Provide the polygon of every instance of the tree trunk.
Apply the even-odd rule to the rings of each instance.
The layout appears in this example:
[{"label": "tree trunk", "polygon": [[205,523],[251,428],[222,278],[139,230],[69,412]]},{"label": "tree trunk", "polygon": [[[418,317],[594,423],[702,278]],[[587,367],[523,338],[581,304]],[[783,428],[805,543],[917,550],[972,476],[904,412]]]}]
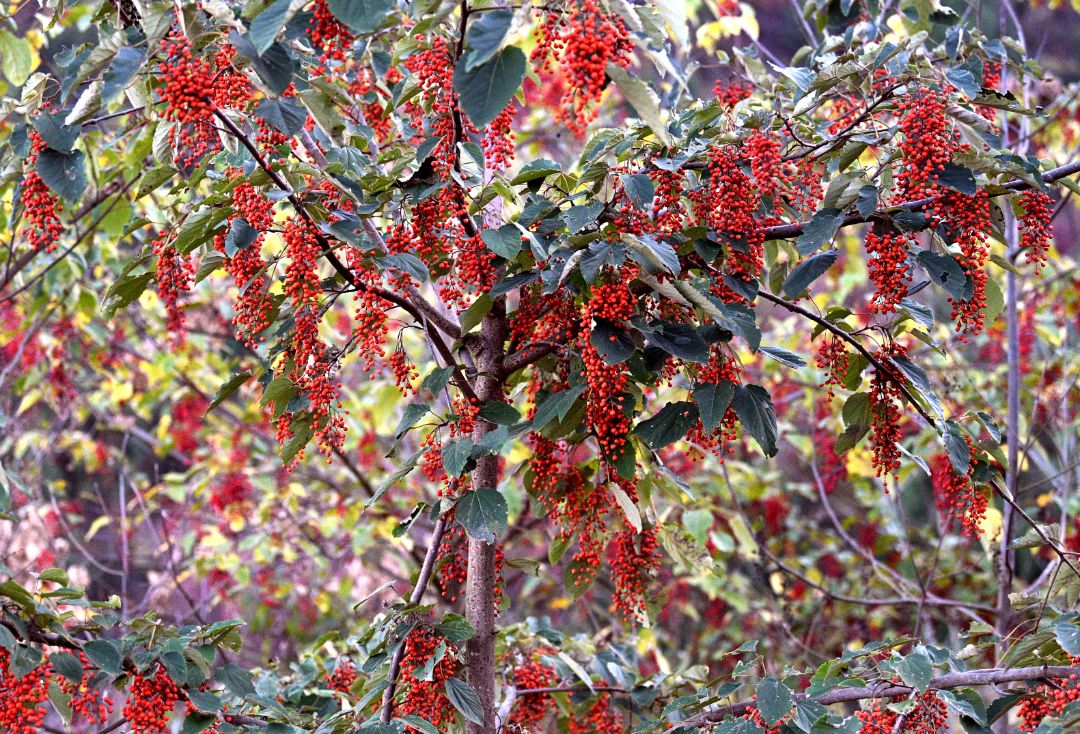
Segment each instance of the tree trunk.
[{"label": "tree trunk", "polygon": [[[476,633],[466,644],[466,674],[468,682],[478,694],[484,710],[484,724],[469,723],[468,734],[496,734],[495,699],[495,634],[494,621],[495,561],[496,544],[470,539],[465,597],[466,616]],[[505,301],[500,298],[493,305],[492,310],[483,320],[479,342],[474,351],[478,374],[475,391],[480,404],[503,397],[501,376],[506,328],[505,323]],[[499,485],[499,456],[491,455],[479,458],[472,474],[473,489],[497,489]],[[484,420],[477,420],[472,439],[477,442],[496,426]]]}]

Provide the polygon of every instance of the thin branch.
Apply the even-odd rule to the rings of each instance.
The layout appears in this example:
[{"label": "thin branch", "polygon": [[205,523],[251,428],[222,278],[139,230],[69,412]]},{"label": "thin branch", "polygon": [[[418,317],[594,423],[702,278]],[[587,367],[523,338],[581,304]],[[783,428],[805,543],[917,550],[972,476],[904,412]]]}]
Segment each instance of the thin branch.
[{"label": "thin branch", "polygon": [[[927,689],[941,690],[965,686],[983,686],[1014,682],[1043,680],[1050,678],[1068,678],[1073,675],[1080,675],[1080,666],[1035,666],[1007,669],[995,668],[950,673],[932,677]],[[810,697],[800,694],[793,696],[797,700],[810,700],[822,705],[827,705],[871,699],[888,698],[910,694],[913,688],[896,683],[889,685],[873,685],[836,689],[816,697]],[[727,716],[741,714],[754,709],[756,704],[752,701],[743,701],[690,717],[674,725],[668,731],[688,731],[692,728],[720,722]]]}]

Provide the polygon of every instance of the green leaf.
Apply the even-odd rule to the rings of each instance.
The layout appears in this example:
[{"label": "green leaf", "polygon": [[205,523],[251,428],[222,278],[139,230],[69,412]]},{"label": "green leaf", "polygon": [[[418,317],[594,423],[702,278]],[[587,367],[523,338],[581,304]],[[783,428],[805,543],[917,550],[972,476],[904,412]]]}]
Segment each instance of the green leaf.
[{"label": "green leaf", "polygon": [[393,0],[328,0],[328,6],[334,16],[355,33],[364,35],[373,33],[388,17],[393,7]]},{"label": "green leaf", "polygon": [[483,725],[484,721],[484,712],[481,700],[475,690],[467,683],[457,678],[450,678],[445,681],[445,691],[452,705],[469,721],[476,724]]},{"label": "green leaf", "polygon": [[504,225],[497,230],[491,229],[481,231],[481,237],[488,249],[495,254],[507,260],[514,260],[522,249],[522,242],[521,235],[517,228],[512,225]]},{"label": "green leaf", "polygon": [[666,405],[661,411],[651,418],[639,424],[634,430],[653,450],[658,450],[682,438],[698,419],[698,408],[694,403],[683,401]]},{"label": "green leaf", "polygon": [[842,416],[845,427],[860,426],[867,426],[871,424],[871,410],[869,397],[869,393],[863,392],[859,392],[848,397],[844,404],[842,411]]},{"label": "green leaf", "polygon": [[978,189],[973,172],[968,167],[953,163],[947,163],[937,175],[936,183],[966,195],[975,195]]},{"label": "green leaf", "polygon": [[54,670],[69,680],[77,684],[81,682],[83,675],[83,667],[78,657],[69,653],[63,652],[55,652],[50,654],[49,660]]},{"label": "green leaf", "polygon": [[[845,217],[841,210],[833,208],[826,208],[815,213],[810,221],[805,225],[803,234],[798,237],[796,244],[797,250],[800,255],[805,256],[815,252],[828,242],[832,240],[838,231]],[[785,285],[784,291],[788,290]]]},{"label": "green leaf", "polygon": [[920,651],[915,651],[901,659],[896,666],[897,673],[905,684],[922,692],[926,691],[933,676],[933,664],[926,654]]},{"label": "green leaf", "polygon": [[526,61],[524,53],[516,46],[509,46],[479,66],[469,69],[465,59],[459,60],[454,75],[454,88],[459,97],[459,103],[475,127],[481,130],[500,114],[520,87],[525,75]]},{"label": "green leaf", "polygon": [[688,324],[664,323],[661,329],[647,335],[647,341],[671,355],[687,362],[708,363],[710,354],[709,345],[698,329]]},{"label": "green leaf", "polygon": [[460,326],[462,334],[466,334],[481,323],[483,319],[490,311],[493,304],[491,297],[487,294],[482,294],[460,315]]},{"label": "green leaf", "polygon": [[471,71],[491,59],[499,50],[505,37],[511,26],[513,19],[513,11],[507,8],[486,9],[478,18],[469,24],[466,34],[465,44],[466,52],[465,62],[467,71]]},{"label": "green leaf", "polygon": [[946,450],[954,471],[961,476],[967,476],[970,468],[970,451],[959,426],[952,420],[945,422],[945,428],[942,437]]},{"label": "green leaf", "polygon": [[426,404],[418,403],[411,403],[405,406],[405,407],[395,431],[395,440],[399,440],[403,435],[425,415],[429,412],[429,408]]},{"label": "green leaf", "polygon": [[252,681],[252,676],[249,671],[232,663],[228,663],[214,672],[215,678],[221,682],[235,695],[241,697],[255,694],[255,688]]},{"label": "green leaf", "polygon": [[90,662],[106,673],[117,675],[122,672],[122,658],[119,646],[112,640],[101,638],[84,643],[83,650]]},{"label": "green leaf", "polygon": [[694,400],[697,404],[699,414],[702,424],[706,431],[713,431],[723,419],[734,395],[735,384],[727,379],[715,384],[702,384],[693,391]]},{"label": "green leaf", "polygon": [[558,163],[547,159],[537,159],[523,166],[517,174],[510,182],[513,186],[544,178],[555,173],[559,173],[563,170]]},{"label": "green leaf", "polygon": [[254,115],[287,136],[292,137],[301,131],[307,119],[307,112],[303,105],[291,98],[264,98],[257,104]]},{"label": "green leaf", "polygon": [[489,401],[482,406],[478,412],[479,417],[498,425],[511,426],[517,423],[521,420],[521,415],[514,407],[506,403],[499,401]]},{"label": "green leaf", "polygon": [[472,638],[476,634],[474,629],[468,621],[462,615],[450,612],[446,614],[436,626],[435,631],[449,642],[457,644],[464,642]]},{"label": "green leaf", "polygon": [[552,394],[537,406],[533,420],[533,431],[541,431],[548,423],[557,418],[560,422],[564,419],[571,408],[585,389],[585,384],[580,384]]},{"label": "green leaf", "polygon": [[889,361],[897,367],[916,389],[916,390],[938,416],[943,415],[942,406],[931,386],[927,372],[906,357],[894,357]]},{"label": "green leaf", "polygon": [[1080,656],[1080,627],[1078,627],[1071,621],[1067,621],[1063,619],[1057,619],[1053,626],[1054,635],[1058,643],[1067,654],[1074,656]]},{"label": "green leaf", "polygon": [[78,201],[86,191],[85,155],[79,150],[68,153],[62,153],[47,147],[38,154],[35,169],[48,187],[65,201],[72,202]]},{"label": "green leaf", "polygon": [[649,175],[642,173],[634,174],[623,174],[620,178],[623,184],[624,191],[634,207],[641,211],[650,211],[655,195],[655,187]]},{"label": "green leaf", "polygon": [[769,727],[773,727],[791,710],[793,703],[790,689],[782,683],[770,677],[762,680],[757,687],[757,708]]},{"label": "green leaf", "polygon": [[273,401],[275,408],[275,418],[280,416],[286,409],[289,402],[300,393],[289,377],[283,375],[275,378],[264,388],[260,403],[260,407],[265,407]]},{"label": "green leaf", "polygon": [[222,706],[221,700],[213,693],[195,690],[189,690],[186,692],[189,701],[195,708],[202,712],[209,713],[215,713],[221,710]]},{"label": "green leaf", "polygon": [[778,347],[762,346],[759,351],[786,366],[797,369],[807,365],[805,360],[799,355],[786,349]]},{"label": "green leaf", "polygon": [[610,63],[607,67],[607,75],[615,84],[625,99],[629,103],[640,118],[665,145],[670,145],[672,141],[667,129],[664,117],[661,111],[659,98],[654,90],[642,80],[629,74],[626,70]]},{"label": "green leaf", "polygon": [[931,280],[955,298],[963,300],[969,299],[972,295],[972,285],[964,273],[961,267],[954,257],[925,250],[918,254],[918,261],[926,270]]},{"label": "green leaf", "polygon": [[33,48],[28,38],[16,36],[4,29],[0,34],[0,69],[13,87],[20,87],[25,83],[34,70],[34,59]]},{"label": "green leaf", "polygon": [[264,54],[274,42],[279,32],[283,29],[288,18],[288,13],[292,0],[275,0],[257,15],[252,21],[248,35],[258,54]]},{"label": "green leaf", "polygon": [[119,310],[127,307],[143,293],[154,276],[153,271],[134,276],[130,275],[119,278],[107,291],[103,313],[106,318],[110,318]]},{"label": "green leaf", "polygon": [[33,119],[33,126],[47,146],[58,153],[71,153],[74,145],[80,134],[80,127],[64,125],[65,113],[61,112],[43,112]]},{"label": "green leaf", "polygon": [[108,103],[128,86],[142,67],[145,60],[145,54],[143,50],[132,47],[124,47],[119,50],[102,76],[103,83],[101,91],[101,98],[103,103]]},{"label": "green leaf", "polygon": [[742,426],[756,441],[767,456],[774,456],[777,452],[777,426],[774,408],[768,391],[757,385],[735,385],[732,401],[732,406]]},{"label": "green leaf", "polygon": [[783,292],[790,298],[795,298],[802,294],[809,286],[813,282],[827,271],[835,262],[839,255],[839,250],[832,249],[815,255],[800,263],[794,268],[785,280],[782,287]]},{"label": "green leaf", "polygon": [[430,278],[430,272],[426,264],[418,257],[410,253],[398,253],[377,258],[381,267],[395,269],[407,274],[418,283],[426,283]]},{"label": "green leaf", "polygon": [[181,727],[180,734],[200,734],[212,726],[219,718],[214,714],[200,713],[196,711],[186,715]]},{"label": "green leaf", "polygon": [[135,198],[136,200],[145,196],[158,188],[160,185],[169,180],[176,174],[176,170],[170,166],[159,166],[148,170],[140,179]]},{"label": "green leaf", "polygon": [[219,405],[252,377],[251,371],[243,371],[233,375],[218,389],[208,407],[206,413]]},{"label": "green leaf", "polygon": [[635,352],[635,344],[628,329],[624,325],[597,318],[590,333],[590,343],[607,365],[617,365],[627,360]]},{"label": "green leaf", "polygon": [[482,488],[464,493],[455,505],[455,517],[472,539],[492,543],[506,531],[508,519],[508,509],[505,497],[496,489]]},{"label": "green leaf", "polygon": [[474,445],[473,441],[467,438],[463,438],[446,442],[441,449],[444,469],[450,477],[460,477],[471,455]]},{"label": "green leaf", "polygon": [[225,255],[230,258],[234,257],[240,251],[252,245],[260,234],[258,230],[251,226],[245,218],[238,217],[232,221],[225,239]]}]

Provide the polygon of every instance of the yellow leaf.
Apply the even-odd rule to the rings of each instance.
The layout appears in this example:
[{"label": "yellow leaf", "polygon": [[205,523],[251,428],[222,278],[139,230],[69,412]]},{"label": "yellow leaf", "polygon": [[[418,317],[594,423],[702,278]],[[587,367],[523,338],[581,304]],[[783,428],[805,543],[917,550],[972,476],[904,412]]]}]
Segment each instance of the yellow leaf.
[{"label": "yellow leaf", "polygon": [[778,595],[782,594],[785,588],[783,580],[783,575],[777,571],[770,574],[770,585],[773,593]]},{"label": "yellow leaf", "polygon": [[549,605],[550,608],[556,610],[563,610],[569,608],[571,604],[571,600],[567,597],[559,597],[553,600]]},{"label": "yellow leaf", "polygon": [[110,398],[114,403],[125,402],[131,399],[134,393],[133,386],[130,382],[120,382],[116,383],[110,383],[108,389]]}]

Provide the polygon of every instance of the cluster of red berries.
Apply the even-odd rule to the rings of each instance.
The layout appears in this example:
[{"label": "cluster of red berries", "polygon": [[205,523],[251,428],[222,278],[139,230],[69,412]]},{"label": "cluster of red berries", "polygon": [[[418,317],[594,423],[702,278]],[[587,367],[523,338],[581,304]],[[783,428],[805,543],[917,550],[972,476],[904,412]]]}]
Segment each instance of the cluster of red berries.
[{"label": "cluster of red berries", "polygon": [[512,100],[494,120],[489,124],[481,141],[481,146],[484,152],[485,166],[489,171],[497,172],[506,170],[512,163],[515,155],[514,136],[511,125],[516,111],[516,103]]},{"label": "cluster of red berries", "polygon": [[[862,723],[861,734],[938,734],[948,730],[948,710],[946,704],[931,690],[916,697],[914,706],[904,714],[898,714],[888,708],[890,701],[875,699],[864,709],[855,713]],[[897,702],[904,699],[898,698],[892,701]]]},{"label": "cluster of red berries", "polygon": [[829,407],[829,399],[818,401],[816,412],[816,422],[812,435],[818,463],[818,472],[826,494],[832,494],[840,483],[847,480],[848,476],[847,467],[845,461],[835,450],[835,436],[826,423],[832,418],[832,412]]},{"label": "cluster of red berries", "polygon": [[188,394],[173,404],[171,411],[171,421],[170,434],[173,439],[173,447],[177,452],[187,455],[194,453],[199,447],[199,432],[203,426],[203,419],[208,406],[208,401],[199,394]]},{"label": "cluster of red berries", "polygon": [[[1080,677],[1075,674],[1066,679],[1058,679],[1034,686],[1029,696],[1025,697],[1017,707],[1020,731],[1031,732],[1036,729],[1045,717],[1059,715],[1070,704],[1080,700]],[[1080,663],[1080,658],[1073,657],[1071,661],[1073,665]]]},{"label": "cluster of red berries", "polygon": [[73,720],[81,719],[88,725],[104,724],[112,713],[113,707],[113,700],[99,688],[95,686],[94,678],[97,672],[84,653],[80,651],[78,656],[83,669],[82,678],[77,682],[62,676],[57,677],[57,684],[62,693],[70,697],[68,703],[71,710]]},{"label": "cluster of red berries", "polygon": [[46,709],[42,704],[48,699],[48,688],[53,675],[51,666],[46,660],[25,674],[18,676],[11,670],[11,654],[5,647],[0,647],[0,728],[11,734],[37,734],[45,719]]},{"label": "cluster of red berries", "polygon": [[160,664],[155,663],[152,670],[133,674],[128,690],[128,696],[122,711],[123,716],[130,726],[132,734],[165,734],[177,704],[183,696],[182,691]]},{"label": "cluster of red berries", "polygon": [[602,562],[603,538],[607,532],[606,517],[614,506],[614,501],[606,485],[587,482],[581,468],[569,462],[565,447],[543,438],[538,434],[530,434],[533,445],[533,454],[530,460],[530,471],[533,477],[532,492],[545,511],[550,521],[559,527],[561,541],[567,542],[576,537],[578,545],[572,557],[570,572],[574,586],[584,588],[596,577]]},{"label": "cluster of red berries", "polygon": [[587,711],[584,716],[575,716],[570,719],[566,734],[620,734],[624,731],[623,718],[614,706],[609,693],[601,693],[594,704]]},{"label": "cluster of red berries", "polygon": [[[527,731],[542,721],[546,715],[554,706],[554,701],[550,693],[527,693],[518,695],[511,713],[510,722],[516,731]],[[542,655],[549,654],[551,650],[539,650],[531,655],[529,661],[514,668],[513,673],[513,683],[518,691],[555,687],[559,679],[555,670],[542,661]]]},{"label": "cluster of red berries", "polygon": [[870,402],[871,418],[870,445],[872,453],[872,464],[878,477],[885,478],[899,469],[901,453],[899,443],[903,436],[900,424],[902,417],[902,395],[896,369],[891,363],[892,359],[906,354],[906,348],[894,342],[877,349],[875,357],[884,369],[875,368],[871,379]]},{"label": "cluster of red berries", "polygon": [[739,102],[749,98],[753,92],[753,87],[751,83],[747,81],[735,80],[718,80],[713,86],[712,91],[716,98],[721,108],[732,108]]},{"label": "cluster of red berries", "polygon": [[[707,432],[699,419],[687,434],[687,441],[704,451],[708,451],[719,459],[720,463],[724,462],[724,454],[735,454],[734,442],[738,439],[738,419],[733,409],[729,406],[720,422],[712,431]],[[710,359],[696,374],[697,383],[704,385],[710,384],[715,385],[727,380],[738,385],[741,381],[737,361],[728,355],[720,345],[714,345],[710,351]]]},{"label": "cluster of red berries", "polygon": [[582,356],[588,388],[586,408],[586,423],[595,434],[604,457],[612,462],[623,450],[632,422],[627,414],[625,388],[629,377],[624,366],[607,364],[591,342],[590,337],[596,319],[602,319],[617,329],[623,327],[623,323],[634,314],[634,299],[628,287],[628,278],[596,286],[589,301],[584,307],[582,317]]},{"label": "cluster of red berries", "polygon": [[343,63],[347,60],[346,52],[356,38],[351,31],[338,20],[330,9],[327,0],[314,0],[312,17],[309,22],[308,32],[312,45],[320,54],[320,58],[324,63],[331,60]]},{"label": "cluster of red berries", "polygon": [[328,688],[339,693],[343,694],[347,697],[351,697],[351,688],[353,684],[358,678],[358,674],[353,664],[347,659],[342,658],[338,662],[333,672],[324,674]]},{"label": "cluster of red berries", "polygon": [[599,114],[597,106],[609,81],[606,70],[609,64],[627,69],[632,60],[633,45],[626,25],[618,16],[605,11],[597,0],[574,0],[568,8],[561,8],[547,12],[536,30],[537,43],[531,55],[532,60],[538,63],[542,71],[549,73],[553,71],[553,58],[559,62],[565,83],[561,104],[564,120],[569,128],[579,135],[583,135],[587,127]]},{"label": "cluster of red berries", "polygon": [[27,166],[20,193],[20,200],[29,225],[26,231],[27,242],[36,250],[54,251],[63,229],[58,213],[64,208],[58,197],[48,187],[35,169],[38,156],[47,146],[35,130],[30,130],[28,135],[30,143],[30,152],[27,158]]},{"label": "cluster of red berries", "polygon": [[250,499],[254,490],[244,470],[248,460],[248,450],[240,443],[238,434],[233,436],[233,444],[228,457],[228,471],[224,472],[220,480],[213,485],[210,496],[210,503],[215,512],[222,513],[244,506]]},{"label": "cluster of red berries", "polygon": [[957,473],[947,454],[939,453],[931,458],[931,483],[936,499],[936,505],[946,523],[956,520],[960,523],[964,536],[977,537],[982,533],[980,527],[986,513],[989,495],[985,487],[976,485],[972,478],[975,470],[974,448],[969,437],[965,435],[970,459],[969,471],[965,474]]},{"label": "cluster of red berries", "polygon": [[835,337],[824,340],[819,350],[816,360],[817,367],[825,372],[825,379],[820,386],[828,388],[827,394],[829,401],[835,396],[834,387],[843,387],[843,382],[849,366],[849,353],[844,343],[841,339]]},{"label": "cluster of red berries", "polygon": [[[418,716],[432,724],[436,729],[443,730],[454,718],[454,709],[445,693],[445,682],[456,674],[459,668],[456,649],[429,628],[419,627],[410,632],[405,643],[405,652],[401,662],[402,681],[406,687],[404,698],[395,709],[400,716]],[[439,646],[443,646],[442,657],[433,667],[428,680],[422,680],[416,673],[428,664],[431,658],[439,652]],[[410,727],[406,731],[415,731]]]},{"label": "cluster of red berries", "polygon": [[[940,222],[960,251],[957,260],[972,286],[972,295],[966,299],[949,298],[952,308],[952,318],[957,319],[957,330],[961,335],[976,334],[982,331],[985,316],[987,275],[985,265],[989,252],[988,240],[991,220],[990,202],[984,190],[979,190],[972,196],[949,190],[941,193],[931,207],[935,221]],[[966,341],[966,336],[961,336],[961,341]]]},{"label": "cluster of red berries", "polygon": [[1020,200],[1022,213],[1019,219],[1020,246],[1024,253],[1028,264],[1034,264],[1035,275],[1038,275],[1041,269],[1046,263],[1048,251],[1053,241],[1053,227],[1051,223],[1054,211],[1052,198],[1043,191],[1029,190],[1021,193]]},{"label": "cluster of red berries", "polygon": [[190,257],[179,252],[173,244],[171,236],[162,234],[153,243],[153,250],[158,259],[156,277],[159,296],[166,309],[166,327],[172,348],[177,351],[184,345],[187,333],[182,296],[191,289],[194,281],[195,267]]},{"label": "cluster of red berries", "polygon": [[907,296],[912,276],[908,248],[909,239],[906,234],[884,222],[875,222],[868,230],[864,239],[864,247],[869,257],[867,261],[868,278],[874,285],[875,289],[868,304],[871,312],[888,314],[895,311],[901,300]]},{"label": "cluster of red berries", "polygon": [[613,605],[628,621],[639,621],[645,619],[645,606],[646,592],[653,573],[660,567],[660,561],[656,528],[645,529],[640,534],[628,527],[615,535],[608,548],[612,580],[614,584]]},{"label": "cluster of red berries", "polygon": [[[250,244],[238,250],[230,257],[226,257],[225,266],[239,292],[234,305],[233,323],[237,338],[250,348],[255,349],[265,338],[261,334],[270,324],[270,317],[273,311],[273,304],[267,293],[268,281],[265,271],[265,261],[261,252],[266,231],[273,225],[273,202],[264,196],[249,182],[241,180],[232,190],[234,213],[228,218],[232,224],[239,218],[244,219],[258,233]],[[214,246],[217,251],[226,254],[227,231],[215,236]],[[238,180],[242,174],[241,170],[235,169],[228,174]]]},{"label": "cluster of red berries", "polygon": [[[285,292],[293,304],[295,323],[290,349],[293,366],[290,376],[294,383],[308,398],[313,419],[314,435],[320,452],[329,457],[344,444],[345,426],[339,395],[339,387],[332,373],[333,368],[328,349],[319,334],[320,312],[320,283],[317,270],[317,263],[322,248],[310,222],[293,217],[286,225],[283,235],[285,252],[289,259],[285,275]],[[302,449],[296,456],[297,461],[302,458]]]},{"label": "cluster of red berries", "polygon": [[[733,276],[747,280],[755,280],[760,276],[763,265],[764,229],[757,216],[761,201],[757,185],[742,169],[739,150],[731,146],[715,146],[709,150],[709,159],[704,190],[693,196],[697,218],[718,235],[725,246],[725,270]],[[744,302],[743,297],[724,286],[720,297],[729,302]]]}]

